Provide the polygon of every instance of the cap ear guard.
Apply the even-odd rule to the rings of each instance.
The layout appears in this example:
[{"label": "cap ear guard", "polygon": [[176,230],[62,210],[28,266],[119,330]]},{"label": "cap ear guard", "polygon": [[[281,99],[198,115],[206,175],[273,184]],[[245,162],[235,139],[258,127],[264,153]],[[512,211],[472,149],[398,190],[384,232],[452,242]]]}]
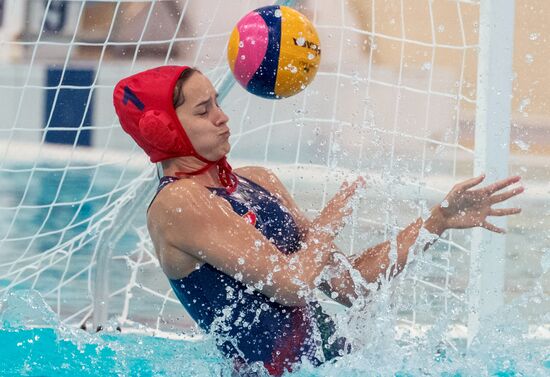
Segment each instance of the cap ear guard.
[{"label": "cap ear guard", "polygon": [[178,151],[181,147],[180,143],[178,142],[180,137],[176,128],[181,126],[175,124],[169,114],[161,110],[149,110],[143,114],[139,121],[139,130],[143,140],[153,148],[169,153]]}]

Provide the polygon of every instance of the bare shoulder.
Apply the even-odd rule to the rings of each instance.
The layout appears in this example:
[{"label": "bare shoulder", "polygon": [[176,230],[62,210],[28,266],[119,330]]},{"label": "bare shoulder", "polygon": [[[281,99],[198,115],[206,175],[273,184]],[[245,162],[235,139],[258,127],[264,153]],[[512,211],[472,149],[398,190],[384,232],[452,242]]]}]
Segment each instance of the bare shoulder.
[{"label": "bare shoulder", "polygon": [[276,175],[271,169],[260,166],[247,166],[234,169],[234,172],[258,184],[266,189],[273,194],[280,196],[280,189],[282,184]]},{"label": "bare shoulder", "polygon": [[215,202],[220,205],[224,206],[224,201],[214,195],[205,187],[192,180],[186,179],[180,179],[170,184],[160,191],[154,201],[149,211],[148,218],[160,217],[166,219],[170,219],[170,215],[174,213],[181,213],[183,210],[191,208],[210,207],[209,204]]},{"label": "bare shoulder", "polygon": [[259,176],[267,176],[274,173],[269,169],[261,166],[257,166],[251,165],[249,166],[240,167],[235,169],[234,168],[234,172],[240,174],[238,175],[244,176],[248,178]]},{"label": "bare shoulder", "polygon": [[201,186],[192,181],[193,180],[180,179],[168,185],[158,193],[149,210],[148,217],[155,216],[160,211],[165,213],[168,209],[177,208],[179,204],[185,204],[186,200],[192,197],[198,196],[201,190]]},{"label": "bare shoulder", "polygon": [[300,229],[305,230],[309,228],[310,222],[300,209],[282,182],[278,177],[271,169],[260,166],[248,166],[236,169],[235,170],[236,173],[258,184],[267,190],[279,200],[291,213],[297,222]]}]

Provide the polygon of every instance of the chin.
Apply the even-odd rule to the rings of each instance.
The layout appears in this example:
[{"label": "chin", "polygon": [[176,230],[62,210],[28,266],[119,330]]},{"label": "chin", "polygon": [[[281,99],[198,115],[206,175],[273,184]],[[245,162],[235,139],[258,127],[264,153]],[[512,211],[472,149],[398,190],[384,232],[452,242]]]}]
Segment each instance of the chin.
[{"label": "chin", "polygon": [[199,151],[196,152],[208,160],[213,161],[217,161],[224,157],[224,156],[228,154],[231,149],[231,145],[227,141],[221,145],[217,145],[212,147],[212,149],[210,149],[210,153],[202,153]]}]

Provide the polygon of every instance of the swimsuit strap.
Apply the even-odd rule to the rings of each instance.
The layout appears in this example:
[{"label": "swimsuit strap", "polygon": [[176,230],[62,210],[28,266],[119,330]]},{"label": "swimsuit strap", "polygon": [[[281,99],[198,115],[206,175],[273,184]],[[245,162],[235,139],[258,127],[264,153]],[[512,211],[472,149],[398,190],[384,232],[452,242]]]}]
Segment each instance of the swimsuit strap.
[{"label": "swimsuit strap", "polygon": [[158,187],[154,196],[150,202],[147,208],[147,212],[148,212],[153,202],[156,198],[162,189],[168,185],[169,184],[178,180],[180,179],[178,177],[170,176],[164,176],[160,178]]}]

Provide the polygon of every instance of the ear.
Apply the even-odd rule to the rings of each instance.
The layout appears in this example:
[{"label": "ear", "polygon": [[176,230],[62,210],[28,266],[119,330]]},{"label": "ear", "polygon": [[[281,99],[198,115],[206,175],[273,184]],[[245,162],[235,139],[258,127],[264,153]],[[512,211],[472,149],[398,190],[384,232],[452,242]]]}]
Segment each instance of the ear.
[{"label": "ear", "polygon": [[178,149],[181,143],[179,143],[180,135],[176,127],[180,127],[180,125],[175,123],[171,116],[162,110],[149,110],[143,114],[139,121],[139,129],[144,141],[156,149],[166,152],[173,152]]}]

